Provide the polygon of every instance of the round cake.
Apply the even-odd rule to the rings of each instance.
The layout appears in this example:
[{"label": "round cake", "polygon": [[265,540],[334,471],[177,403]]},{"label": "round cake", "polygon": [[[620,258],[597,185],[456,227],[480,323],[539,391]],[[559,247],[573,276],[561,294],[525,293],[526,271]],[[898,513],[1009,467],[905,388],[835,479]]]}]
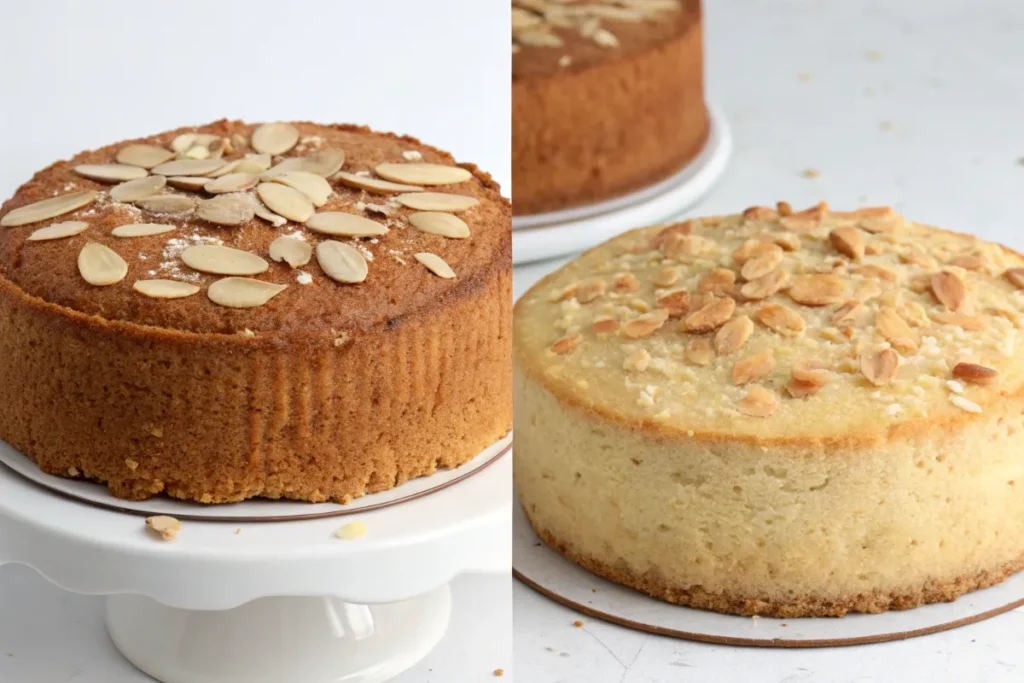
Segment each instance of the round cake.
[{"label": "round cake", "polygon": [[588,1],[512,0],[512,121],[514,214],[534,214],[587,204],[633,192],[674,174],[701,151],[708,135],[709,122],[703,96],[703,54],[700,0],[594,0]]},{"label": "round cake", "polygon": [[139,500],[160,493],[210,504],[260,497],[341,502],[467,461],[503,436],[511,427],[511,208],[487,174],[417,140],[348,125],[219,121],[90,150],[38,172],[0,210],[0,437],[49,473],[105,482],[115,496]]},{"label": "round cake", "polygon": [[823,204],[798,213],[782,202],[777,209],[754,207],[740,214],[630,231],[582,255],[532,288],[516,306],[514,326],[515,474],[525,511],[539,535],[550,545],[594,573],[678,604],[743,615],[828,616],[914,607],[996,583],[1024,567],[1024,363],[1018,338],[1024,321],[1024,258],[1009,249],[969,236],[909,222],[885,206],[835,213]]}]

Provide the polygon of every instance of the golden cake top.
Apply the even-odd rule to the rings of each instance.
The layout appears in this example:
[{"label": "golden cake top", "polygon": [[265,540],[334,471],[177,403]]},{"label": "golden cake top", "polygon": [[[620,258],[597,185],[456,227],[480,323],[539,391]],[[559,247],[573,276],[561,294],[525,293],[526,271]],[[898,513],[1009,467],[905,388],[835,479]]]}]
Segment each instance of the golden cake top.
[{"label": "golden cake top", "polygon": [[476,286],[480,277],[493,268],[510,267],[510,207],[488,175],[416,140],[354,126],[305,123],[248,124],[240,121],[221,121],[201,127],[180,129],[87,152],[41,171],[0,208],[0,282],[50,303],[104,319],[191,332],[292,335],[342,339],[355,332],[396,324],[404,317]]},{"label": "golden cake top", "polygon": [[680,28],[699,16],[700,6],[698,0],[512,0],[512,29],[513,77],[540,76],[581,68],[616,57],[635,53],[662,42],[677,34]]},{"label": "golden cake top", "polygon": [[742,435],[779,439],[832,436],[876,438],[923,420],[962,419],[986,410],[1005,395],[1018,393],[1024,380],[1017,334],[1024,322],[1024,259],[1014,252],[980,239],[909,222],[886,207],[834,213],[824,204],[797,213],[781,202],[777,210],[756,206],[739,215],[706,218],[630,231],[588,252],[538,283],[517,303],[514,339],[519,366],[563,397],[615,419],[655,425],[669,432]]}]

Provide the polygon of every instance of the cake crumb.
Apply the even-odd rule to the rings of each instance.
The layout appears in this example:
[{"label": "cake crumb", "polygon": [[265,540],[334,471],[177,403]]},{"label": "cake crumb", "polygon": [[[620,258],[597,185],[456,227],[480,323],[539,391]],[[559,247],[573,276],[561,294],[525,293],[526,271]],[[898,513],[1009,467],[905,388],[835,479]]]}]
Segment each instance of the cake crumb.
[{"label": "cake crumb", "polygon": [[581,628],[584,624],[585,623],[581,620],[578,619],[573,622],[573,626],[577,628]]},{"label": "cake crumb", "polygon": [[138,468],[139,463],[131,459],[126,459],[125,464],[129,470],[134,471]]},{"label": "cake crumb", "polygon": [[559,66],[564,68],[570,66],[572,63],[572,57],[569,55],[563,55],[558,62]]},{"label": "cake crumb", "polygon": [[78,469],[73,466],[68,469],[68,474],[72,477],[77,477],[80,473]]},{"label": "cake crumb", "polygon": [[500,668],[498,668],[493,671],[493,676],[496,677],[502,677],[504,674],[504,670]]},{"label": "cake crumb", "polygon": [[163,540],[168,541],[173,540],[181,530],[181,525],[180,521],[173,517],[162,515],[148,517],[145,521],[147,527],[159,535]]},{"label": "cake crumb", "polygon": [[339,528],[335,533],[335,537],[345,540],[352,540],[365,536],[368,530],[365,524],[361,522],[351,522]]}]

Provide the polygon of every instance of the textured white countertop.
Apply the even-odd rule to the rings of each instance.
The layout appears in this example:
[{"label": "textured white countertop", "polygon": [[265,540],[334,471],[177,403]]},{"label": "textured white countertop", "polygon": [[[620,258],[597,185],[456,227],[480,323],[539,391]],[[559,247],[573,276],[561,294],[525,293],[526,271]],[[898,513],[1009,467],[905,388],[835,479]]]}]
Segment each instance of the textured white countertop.
[{"label": "textured white countertop", "polygon": [[[926,3],[907,0],[706,0],[709,91],[730,122],[736,143],[733,161],[717,189],[689,214],[732,212],[784,199],[801,208],[824,198],[837,208],[867,204],[890,204],[913,218],[1024,248],[1024,40],[1024,4],[992,1],[936,0]],[[956,630],[895,643],[819,650],[772,650],[709,645],[644,634],[585,617],[582,629],[572,625],[579,616],[518,584],[514,587],[516,679],[527,683],[669,683],[755,681],[766,683],[997,683],[1024,680],[1024,614],[1020,610]],[[517,296],[557,263],[516,268]],[[804,177],[806,168],[819,172],[816,178]]]}]

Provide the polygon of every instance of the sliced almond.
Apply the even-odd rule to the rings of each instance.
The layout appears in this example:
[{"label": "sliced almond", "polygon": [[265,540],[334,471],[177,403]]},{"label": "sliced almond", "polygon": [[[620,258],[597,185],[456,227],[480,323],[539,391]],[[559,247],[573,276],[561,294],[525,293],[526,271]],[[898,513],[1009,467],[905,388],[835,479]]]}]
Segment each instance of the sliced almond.
[{"label": "sliced almond", "polygon": [[242,193],[226,193],[198,202],[197,216],[202,219],[218,225],[235,226],[244,224],[253,219],[255,212],[255,203],[249,195]]},{"label": "sliced almond", "polygon": [[127,275],[128,269],[127,263],[115,252],[104,245],[96,243],[87,243],[78,254],[78,269],[83,278],[90,284],[96,286],[105,286],[115,284],[123,279]]},{"label": "sliced almond", "polygon": [[115,164],[88,164],[75,166],[74,171],[79,175],[98,182],[109,183],[121,182],[144,177],[150,174],[147,170],[138,166]]},{"label": "sliced almond", "polygon": [[130,144],[120,149],[116,155],[116,161],[121,164],[129,165],[149,169],[170,160],[175,156],[175,152],[157,146],[146,144]]},{"label": "sliced almond", "polygon": [[455,273],[447,263],[438,255],[427,252],[415,253],[414,257],[429,270],[436,275],[444,279],[452,279],[456,277]]},{"label": "sliced almond", "polygon": [[472,177],[471,172],[461,167],[427,163],[383,163],[374,168],[377,175],[389,181],[420,186],[428,186],[454,184],[469,181]]},{"label": "sliced almond", "polygon": [[804,361],[796,363],[791,371],[791,377],[800,382],[819,386],[823,386],[830,381],[832,374],[826,369],[812,362]]},{"label": "sliced almond", "polygon": [[[170,176],[166,178],[166,184],[170,185],[177,188],[195,191],[203,190],[211,178],[207,176]],[[164,178],[164,176],[150,176],[154,178]]]},{"label": "sliced almond", "polygon": [[711,301],[684,318],[681,327],[685,332],[696,333],[709,332],[723,325],[732,315],[735,309],[735,300],[730,297],[713,297]]},{"label": "sliced almond", "polygon": [[221,306],[233,308],[252,308],[264,305],[274,297],[287,289],[287,285],[280,285],[253,279],[240,277],[226,277],[218,280],[209,286],[207,290],[208,298],[214,303]]},{"label": "sliced almond", "polygon": [[254,130],[250,142],[253,149],[259,152],[274,155],[284,154],[293,148],[298,142],[300,133],[293,125],[283,122],[265,123]]},{"label": "sliced almond", "polygon": [[762,300],[774,295],[783,288],[788,281],[789,277],[788,273],[782,269],[777,269],[764,276],[745,283],[740,289],[740,293],[743,298],[750,300]]},{"label": "sliced almond", "polygon": [[676,268],[669,266],[663,268],[656,272],[653,278],[653,284],[660,288],[665,288],[670,287],[676,283],[681,277],[679,270]]},{"label": "sliced almond", "polygon": [[296,171],[288,171],[274,175],[271,179],[272,182],[283,184],[296,190],[304,195],[317,207],[321,207],[325,205],[333,190],[328,182],[322,177],[311,172],[294,170]]},{"label": "sliced almond", "polygon": [[778,333],[788,337],[800,336],[806,329],[806,322],[798,312],[779,304],[769,303],[762,306],[755,314],[756,319],[763,324]]},{"label": "sliced almond", "polygon": [[257,175],[249,173],[230,173],[210,180],[203,185],[204,190],[211,194],[219,194],[241,192],[249,189],[255,186],[259,180]]},{"label": "sliced almond", "polygon": [[964,254],[952,258],[947,262],[951,265],[963,268],[966,270],[975,271],[985,268],[988,264],[987,258],[981,254]]},{"label": "sliced almond", "polygon": [[607,287],[607,283],[602,279],[598,278],[594,278],[581,283],[575,290],[574,295],[579,303],[588,303],[605,294]]},{"label": "sliced almond", "polygon": [[830,319],[833,325],[849,325],[854,324],[861,315],[868,310],[860,301],[852,300],[847,302],[837,309]]},{"label": "sliced almond", "polygon": [[717,332],[714,339],[714,347],[717,355],[727,355],[738,350],[743,346],[754,330],[754,325],[750,318],[745,315],[740,315],[726,322]]},{"label": "sliced almond", "polygon": [[627,356],[623,363],[623,369],[628,371],[643,372],[649,367],[652,357],[647,349],[641,348],[636,348]]},{"label": "sliced almond", "polygon": [[163,540],[169,541],[174,539],[181,529],[181,523],[176,519],[169,516],[160,515],[150,517],[145,520],[145,523],[148,528],[160,535]]},{"label": "sliced almond", "polygon": [[974,331],[983,331],[989,328],[989,322],[985,317],[976,315],[970,315],[949,311],[937,311],[931,315],[931,319],[941,324],[945,324],[957,326],[965,330]]},{"label": "sliced almond", "polygon": [[860,219],[857,225],[864,231],[874,234],[889,234],[894,232],[899,228],[902,223],[902,218],[894,214],[887,216],[871,216]]},{"label": "sliced almond", "polygon": [[636,292],[640,290],[641,284],[638,278],[632,272],[624,272],[616,275],[613,282],[615,290],[621,292]]},{"label": "sliced almond", "polygon": [[153,175],[126,181],[114,187],[109,191],[109,195],[113,200],[124,203],[132,203],[144,198],[154,195],[162,191],[167,183],[165,176]]},{"label": "sliced almond", "polygon": [[220,137],[214,134],[189,132],[178,135],[171,142],[169,146],[176,154],[183,154],[195,147],[200,146],[210,148]]},{"label": "sliced almond", "polygon": [[967,290],[962,280],[954,272],[942,271],[932,275],[929,282],[932,293],[938,302],[945,306],[949,310],[956,312],[962,308],[967,295]]},{"label": "sliced almond", "polygon": [[281,236],[272,241],[269,247],[269,257],[276,262],[286,262],[293,268],[301,267],[311,260],[313,252],[312,246],[304,240],[289,236]]},{"label": "sliced almond", "polygon": [[168,224],[148,223],[139,223],[137,224],[127,224],[116,227],[110,232],[113,236],[125,238],[130,237],[150,236],[170,232],[176,230],[177,226]]},{"label": "sliced almond", "polygon": [[759,240],[753,239],[747,239],[738,247],[732,253],[732,258],[734,263],[738,266],[742,267],[750,259],[756,256],[760,250],[764,248],[764,243]]},{"label": "sliced almond", "polygon": [[718,296],[725,296],[731,293],[736,280],[736,273],[732,270],[725,268],[715,268],[702,277],[697,286],[698,291],[703,292],[710,292]]},{"label": "sliced almond", "polygon": [[594,322],[593,327],[594,332],[598,334],[607,334],[616,332],[620,327],[619,321],[612,319],[602,319]]},{"label": "sliced almond", "polygon": [[470,237],[470,230],[467,224],[460,218],[451,214],[433,211],[414,212],[408,216],[410,223],[420,231],[455,239],[464,239]]},{"label": "sliced almond", "polygon": [[995,383],[998,379],[999,374],[996,369],[978,364],[963,362],[959,362],[953,368],[952,373],[955,378],[974,384],[987,385]]},{"label": "sliced almond", "polygon": [[775,360],[772,351],[765,351],[742,359],[734,364],[731,376],[733,384],[738,386],[749,383],[766,375],[774,368]]},{"label": "sliced almond", "polygon": [[313,204],[305,194],[291,187],[273,182],[263,182],[257,186],[256,191],[261,201],[272,211],[292,221],[303,223],[311,217],[315,210]]},{"label": "sliced almond", "polygon": [[196,207],[196,201],[190,197],[179,195],[155,195],[135,201],[134,205],[151,213],[170,215],[181,215],[190,213],[194,211]]},{"label": "sliced almond", "polygon": [[737,409],[743,414],[748,416],[761,418],[768,417],[776,411],[779,405],[779,400],[777,395],[772,391],[760,386],[752,386],[747,391],[743,398],[737,403]]},{"label": "sliced almond", "polygon": [[803,398],[807,396],[815,394],[821,389],[821,385],[814,384],[800,381],[792,377],[786,385],[786,391],[794,398]]},{"label": "sliced almond", "polygon": [[165,279],[137,280],[133,286],[133,290],[150,298],[165,299],[172,299],[188,297],[200,291],[200,287],[189,283]]},{"label": "sliced almond", "polygon": [[1017,267],[1008,269],[1003,274],[1004,278],[1008,280],[1016,289],[1024,289],[1024,268]]},{"label": "sliced almond", "polygon": [[16,208],[4,215],[0,220],[0,227],[16,227],[45,220],[69,213],[92,203],[101,193],[94,191],[80,191],[43,200]]},{"label": "sliced almond", "polygon": [[336,180],[348,186],[380,194],[393,194],[417,192],[423,191],[423,187],[407,184],[395,183],[366,176],[362,176],[342,171],[331,176],[331,180]]},{"label": "sliced almond", "polygon": [[844,281],[835,274],[814,274],[812,275],[805,275],[794,278],[788,292],[789,297],[798,303],[810,306],[819,306],[837,303],[842,300],[845,294],[846,286]]},{"label": "sliced almond", "polygon": [[27,239],[29,241],[43,241],[64,238],[76,235],[82,233],[89,227],[88,223],[80,221],[67,221],[69,222],[54,223],[49,226],[35,230]]},{"label": "sliced almond", "polygon": [[150,170],[152,173],[166,176],[205,176],[216,171],[227,163],[219,159],[177,159],[159,165]]},{"label": "sliced almond", "polygon": [[774,210],[768,207],[760,206],[754,206],[746,208],[742,213],[743,218],[750,220],[759,220],[761,221],[774,220],[779,217],[778,213]]},{"label": "sliced almond", "polygon": [[862,232],[854,227],[841,227],[832,230],[829,236],[832,243],[836,250],[848,257],[855,260],[859,260],[864,256],[866,243]]},{"label": "sliced almond", "polygon": [[300,157],[290,157],[271,167],[263,169],[267,179],[272,178],[285,172],[298,171],[311,173],[323,178],[327,178],[338,172],[344,163],[345,156],[343,150],[319,150]]},{"label": "sliced almond", "polygon": [[561,355],[567,354],[576,348],[582,340],[581,335],[576,334],[561,338],[552,344],[550,349],[553,353]]},{"label": "sliced almond", "polygon": [[916,353],[918,346],[917,335],[897,311],[890,307],[884,306],[877,312],[875,322],[876,330],[898,350],[902,353],[907,354]]},{"label": "sliced almond", "polygon": [[860,283],[855,290],[853,297],[853,299],[862,302],[862,303],[879,296],[882,292],[881,287],[875,282],[871,280],[867,280]]},{"label": "sliced almond", "polygon": [[192,269],[202,272],[221,275],[253,275],[263,273],[268,269],[269,265],[264,259],[255,254],[230,247],[214,245],[194,245],[184,250],[181,255],[182,261]]},{"label": "sliced almond", "polygon": [[758,279],[770,275],[783,261],[783,250],[776,244],[766,244],[757,249],[752,257],[746,260],[741,269],[741,276],[748,281]]},{"label": "sliced almond", "polygon": [[850,272],[870,278],[880,279],[887,282],[896,283],[900,280],[897,272],[884,266],[873,264],[864,264],[851,267]]},{"label": "sliced almond", "polygon": [[[249,154],[233,163],[235,164],[231,172],[240,172],[257,174],[261,174],[271,169],[272,159],[269,154]],[[223,168],[214,173],[210,174],[211,178],[217,175],[223,174]]]},{"label": "sliced almond", "polygon": [[653,333],[662,327],[668,318],[667,312],[663,310],[658,310],[643,315],[625,324],[622,328],[622,332],[623,336],[633,339],[646,337]]},{"label": "sliced almond", "polygon": [[363,282],[368,274],[368,264],[360,252],[349,244],[329,240],[319,243],[316,248],[317,260],[322,270],[330,277],[339,283],[356,283]]},{"label": "sliced almond", "polygon": [[323,234],[356,237],[369,237],[382,235],[387,233],[388,229],[385,225],[364,217],[344,212],[322,212],[311,215],[304,225],[312,231]]},{"label": "sliced almond", "polygon": [[274,213],[265,207],[257,200],[252,201],[254,213],[256,216],[266,221],[275,227],[279,227],[287,223],[287,219]]},{"label": "sliced almond", "polygon": [[665,242],[673,235],[683,236],[691,234],[693,225],[691,221],[684,221],[669,225],[663,228],[652,238],[651,245],[652,249],[660,250]]},{"label": "sliced almond", "polygon": [[785,201],[777,201],[776,204],[777,211],[779,216],[787,216],[792,215],[794,211],[790,203]]},{"label": "sliced almond", "polygon": [[899,355],[892,349],[885,349],[878,351],[869,351],[860,356],[860,366],[862,374],[867,378],[870,383],[876,386],[883,386],[891,382],[899,366]]},{"label": "sliced almond", "polygon": [[430,192],[420,192],[418,193],[404,193],[396,196],[395,200],[402,205],[415,210],[423,211],[460,212],[478,205],[479,201],[475,197],[464,195]]},{"label": "sliced almond", "polygon": [[685,348],[684,354],[688,362],[700,366],[708,366],[714,359],[714,354],[711,343],[707,338],[699,337],[691,340]]},{"label": "sliced almond", "polygon": [[666,310],[670,318],[680,318],[690,312],[689,295],[687,291],[680,291],[672,292],[658,299],[657,306]]}]

